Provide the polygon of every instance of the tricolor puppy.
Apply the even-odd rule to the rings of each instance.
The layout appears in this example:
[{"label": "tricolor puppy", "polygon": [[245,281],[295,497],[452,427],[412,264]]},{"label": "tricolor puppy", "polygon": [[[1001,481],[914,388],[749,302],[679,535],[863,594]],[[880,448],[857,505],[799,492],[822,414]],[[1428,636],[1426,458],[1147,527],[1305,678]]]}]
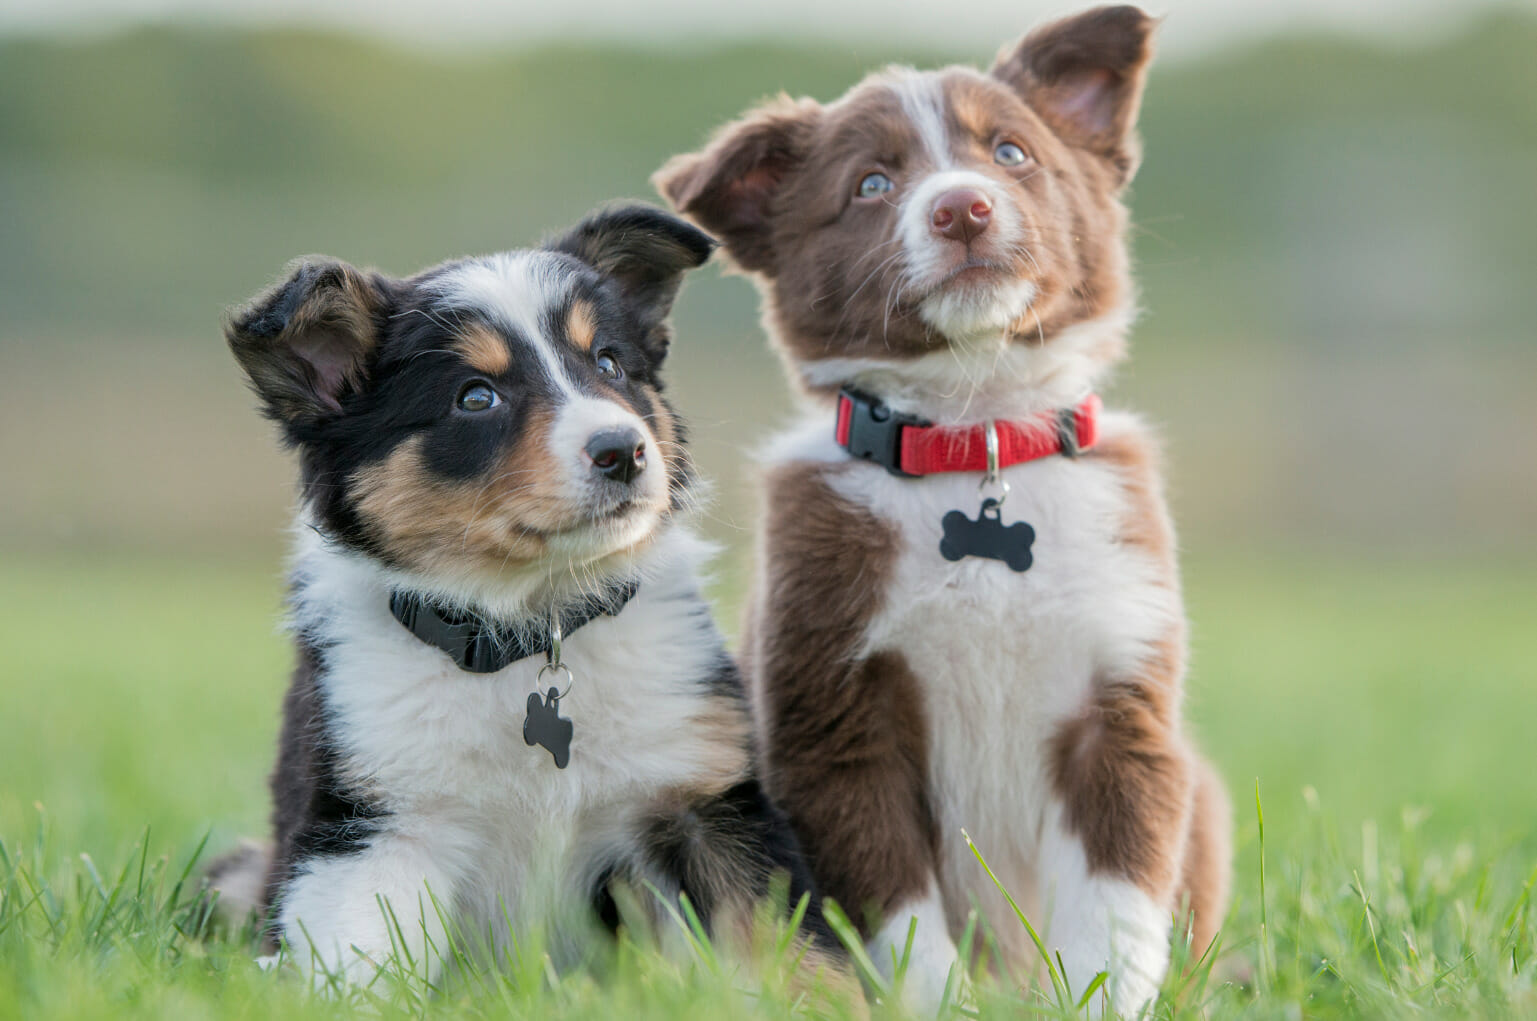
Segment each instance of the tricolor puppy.
[{"label": "tricolor puppy", "polygon": [[[272,935],[301,966],[366,983],[391,956],[429,981],[442,969],[448,935],[501,942],[527,922],[551,925],[559,944],[578,948],[589,920],[616,925],[625,887],[643,911],[658,912],[657,897],[685,893],[717,936],[737,937],[776,872],[788,873],[792,903],[811,888],[787,822],[765,799],[753,772],[743,687],[700,594],[698,571],[708,550],[681,520],[694,478],[678,422],[657,377],[670,341],[666,317],[684,274],[709,257],[710,238],[666,213],[636,205],[597,214],[546,247],[455,261],[401,280],[322,258],[297,262],[287,279],[232,316],[226,338],[264,405],[300,458],[302,502],[290,603],[300,660],[287,697],[273,788],[273,850],[234,856],[215,869],[215,886],[269,914]],[[814,900],[807,915],[813,961],[836,947]]]},{"label": "tricolor puppy", "polygon": [[1136,8],[1113,6],[1047,25],[1006,49],[990,69],[883,70],[830,104],[779,98],[725,127],[703,151],[673,159],[655,180],[675,206],[720,237],[734,264],[756,277],[773,341],[808,400],[804,423],[778,440],[768,457],[760,571],[743,654],[764,748],[766,786],[789,814],[824,894],[865,912],[877,960],[888,961],[917,916],[916,993],[938,998],[971,904],[979,904],[1003,958],[1023,979],[1039,956],[961,839],[963,827],[1058,951],[1075,992],[1108,966],[1111,1002],[1129,1010],[1153,997],[1169,965],[1172,918],[1201,953],[1223,917],[1228,867],[1227,807],[1220,782],[1194,751],[1180,719],[1186,631],[1171,527],[1149,431],[1131,414],[1103,412],[1094,391],[1124,354],[1133,308],[1122,194],[1139,160],[1134,127],[1155,23]]}]

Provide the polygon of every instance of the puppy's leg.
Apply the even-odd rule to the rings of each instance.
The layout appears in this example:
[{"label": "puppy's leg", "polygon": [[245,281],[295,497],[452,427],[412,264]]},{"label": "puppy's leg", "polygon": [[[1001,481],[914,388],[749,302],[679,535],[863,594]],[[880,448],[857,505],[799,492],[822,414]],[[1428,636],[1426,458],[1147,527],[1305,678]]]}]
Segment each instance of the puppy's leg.
[{"label": "puppy's leg", "polygon": [[903,992],[910,1007],[931,1014],[939,1005],[957,958],[937,883],[937,836],[927,789],[927,740],[917,683],[901,656],[881,652],[822,682],[821,692],[805,698],[787,697],[780,703],[784,716],[773,766],[782,801],[804,843],[823,891],[845,908],[868,938],[871,957],[889,978],[905,948],[910,926],[916,921]]},{"label": "puppy's leg", "polygon": [[794,834],[785,816],[767,799],[756,780],[745,780],[717,794],[665,798],[643,822],[640,840],[645,871],[660,879],[659,886],[686,894],[710,936],[743,954],[752,952],[757,935],[754,917],[771,892],[776,875],[788,881],[788,908],[793,911],[803,897],[809,898],[800,933],[804,939],[800,973],[801,984],[858,990],[848,966],[847,953],[824,918],[821,901]]},{"label": "puppy's leg", "polygon": [[910,898],[886,915],[885,921],[868,943],[868,952],[888,979],[893,976],[896,964],[906,950],[910,930],[912,942],[903,981],[902,997],[909,1009],[931,1017],[945,1001],[947,986],[950,991],[950,1003],[964,1002],[968,995],[963,970],[959,967],[958,950],[950,936],[943,902],[932,876],[929,887],[918,896]]},{"label": "puppy's leg", "polygon": [[[1180,892],[1176,895],[1176,906],[1184,906],[1189,916],[1181,921],[1188,929],[1192,964],[1206,952],[1226,914],[1231,853],[1231,809],[1221,780],[1208,762],[1197,759],[1195,786]],[[1183,939],[1187,930],[1182,927],[1178,935]]]},{"label": "puppy's leg", "polygon": [[1171,719],[1171,701],[1143,683],[1104,684],[1088,709],[1061,729],[1052,745],[1055,788],[1060,800],[1051,814],[1040,851],[1043,892],[1049,908],[1047,943],[1059,951],[1074,996],[1080,995],[1097,972],[1109,969],[1108,1000],[1120,1012],[1132,1014],[1155,996],[1168,968],[1173,903],[1183,868],[1194,786],[1193,762]]},{"label": "puppy's leg", "polygon": [[273,856],[272,846],[243,839],[240,846],[214,860],[206,870],[205,877],[210,891],[218,896],[215,915],[225,926],[237,928],[262,915],[267,907],[267,882]]},{"label": "puppy's leg", "polygon": [[789,816],[824,895],[837,900],[871,941],[873,959],[888,972],[905,942],[910,919],[919,918],[905,992],[914,1007],[937,1007],[956,956],[936,883],[937,837],[928,791],[928,728],[920,684],[900,654],[865,651],[866,633],[890,585],[902,539],[889,525],[843,498],[829,482],[837,469],[791,462],[769,472],[762,569],[747,630],[751,640],[744,656],[765,758],[766,788]]},{"label": "puppy's leg", "polygon": [[416,840],[387,835],[374,838],[366,848],[353,853],[300,861],[280,894],[277,928],[295,963],[321,987],[334,979],[346,984],[370,985],[385,966],[421,981],[436,981],[449,950],[443,919],[453,908],[457,884],[441,851]]}]

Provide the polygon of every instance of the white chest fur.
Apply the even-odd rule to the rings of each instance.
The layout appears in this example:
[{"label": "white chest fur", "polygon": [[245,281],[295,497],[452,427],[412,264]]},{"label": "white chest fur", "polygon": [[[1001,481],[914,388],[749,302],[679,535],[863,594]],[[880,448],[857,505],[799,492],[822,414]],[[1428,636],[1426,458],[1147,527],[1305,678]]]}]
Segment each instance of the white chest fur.
[{"label": "white chest fur", "polygon": [[[864,652],[895,651],[903,657],[921,686],[929,723],[930,786],[940,832],[940,892],[952,933],[958,933],[974,897],[996,924],[1008,918],[1008,910],[966,847],[960,831],[966,829],[999,876],[1038,919],[1044,914],[1042,874],[1054,866],[1041,860],[1059,810],[1049,780],[1049,742],[1061,723],[1084,707],[1096,679],[1129,671],[1179,616],[1178,598],[1146,553],[1117,539],[1130,508],[1116,467],[1101,460],[1054,457],[1005,469],[1010,492],[1002,508],[1002,523],[1027,522],[1035,529],[1033,565],[1018,573],[1000,561],[970,557],[952,563],[940,555],[941,518],[956,509],[975,519],[983,496],[975,473],[898,479],[876,465],[848,462],[820,418],[775,447],[774,460],[826,461],[845,465],[830,476],[835,491],[897,532],[900,550],[890,584],[865,636]],[[1134,418],[1110,414],[1102,421],[1102,436],[1139,427]]]},{"label": "white chest fur", "polygon": [[590,869],[637,809],[659,791],[723,773],[719,709],[700,687],[720,667],[720,641],[695,591],[695,568],[708,550],[690,534],[674,529],[645,561],[640,590],[616,617],[598,617],[566,638],[562,655],[574,678],[559,711],[574,722],[570,764],[559,770],[544,747],[529,747],[522,736],[528,694],[565,678],[537,679],[544,657],[521,660],[494,674],[469,674],[404,629],[388,611],[388,582],[378,567],[360,558],[308,542],[295,565],[304,583],[295,606],[295,621],[326,647],[321,685],[344,780],[381,801],[391,842],[419,847],[469,918],[561,913],[586,892]]}]

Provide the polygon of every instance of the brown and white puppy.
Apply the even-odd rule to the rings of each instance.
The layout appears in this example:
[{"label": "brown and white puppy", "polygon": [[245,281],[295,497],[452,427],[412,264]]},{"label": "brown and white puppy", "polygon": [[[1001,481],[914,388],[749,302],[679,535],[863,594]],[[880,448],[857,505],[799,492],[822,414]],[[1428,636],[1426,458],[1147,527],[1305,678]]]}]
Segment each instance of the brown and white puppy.
[{"label": "brown and white puppy", "polygon": [[1001,473],[1011,489],[1001,519],[1034,526],[1034,564],[1021,574],[998,560],[940,555],[941,518],[978,507],[979,471],[905,477],[853,457],[834,438],[834,395],[852,387],[894,412],[942,426],[1045,422],[1084,399],[1123,356],[1133,308],[1122,194],[1140,159],[1134,129],[1155,23],[1138,8],[1099,8],[1041,28],[1003,51],[989,71],[885,69],[830,104],[780,97],[727,126],[700,152],[675,158],[655,178],[674,205],[713,233],[761,289],[768,331],[807,401],[806,421],[777,440],[768,455],[761,563],[743,649],[772,793],[789,812],[823,891],[864,916],[875,957],[886,964],[918,918],[909,992],[937,1001],[972,903],[979,904],[1005,962],[1019,980],[1035,970],[1037,953],[960,838],[964,827],[1058,952],[1075,992],[1108,966],[1111,1003],[1132,1010],[1155,995],[1170,961],[1171,918],[1187,911],[1196,954],[1207,946],[1224,914],[1229,863],[1227,802],[1219,780],[1194,750],[1180,719],[1186,636],[1174,542],[1151,437],[1135,416],[1107,412],[1091,450],[1017,464]]},{"label": "brown and white puppy", "polygon": [[[431,982],[453,958],[446,937],[489,938],[499,950],[512,936],[507,923],[547,925],[555,947],[580,952],[589,920],[616,926],[624,887],[659,921],[658,902],[642,888],[689,899],[714,934],[739,938],[776,872],[788,873],[792,898],[811,888],[786,820],[763,796],[753,768],[743,686],[699,590],[706,545],[690,530],[685,512],[695,479],[679,419],[662,393],[661,372],[671,338],[667,315],[684,275],[709,257],[713,242],[690,224],[646,206],[601,211],[543,247],[457,260],[402,280],[327,259],[307,259],[228,321],[226,339],[269,414],[300,458],[302,502],[289,608],[298,651],[273,778],[273,849],[232,855],[213,869],[214,886],[269,918],[271,940],[319,978],[371,982],[389,960]],[[807,914],[810,968],[841,955],[814,899]]]}]

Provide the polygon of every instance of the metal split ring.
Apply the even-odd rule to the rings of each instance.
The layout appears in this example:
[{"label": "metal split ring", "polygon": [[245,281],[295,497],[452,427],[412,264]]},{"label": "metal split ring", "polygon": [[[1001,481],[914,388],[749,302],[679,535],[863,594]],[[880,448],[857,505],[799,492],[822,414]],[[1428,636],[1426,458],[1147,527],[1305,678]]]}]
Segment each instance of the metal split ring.
[{"label": "metal split ring", "polygon": [[1006,499],[1010,488],[1008,482],[1002,478],[1000,464],[1000,443],[995,420],[987,419],[984,425],[984,432],[986,443],[986,472],[978,490],[985,496],[990,488],[997,490],[999,495],[995,498],[995,505],[1002,505]]},{"label": "metal split ring", "polygon": [[543,679],[546,674],[564,673],[566,682],[565,689],[556,694],[556,700],[564,699],[571,689],[574,683],[574,676],[569,667],[558,663],[548,663],[541,667],[536,678],[536,686],[543,692]]}]

